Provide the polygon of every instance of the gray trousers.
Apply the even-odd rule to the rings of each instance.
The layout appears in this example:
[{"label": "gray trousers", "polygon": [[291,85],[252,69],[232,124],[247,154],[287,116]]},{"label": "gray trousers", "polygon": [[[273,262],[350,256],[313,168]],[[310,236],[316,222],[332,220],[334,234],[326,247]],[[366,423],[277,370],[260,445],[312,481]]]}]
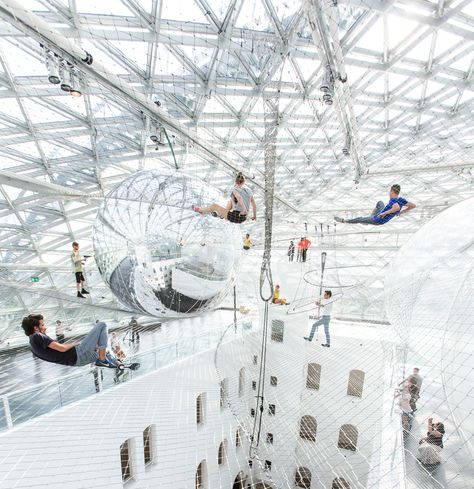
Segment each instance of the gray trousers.
[{"label": "gray trousers", "polygon": [[100,322],[95,324],[92,329],[76,348],[77,358],[76,366],[82,366],[96,361],[100,357],[95,349],[106,349],[108,342],[108,332],[106,322]]},{"label": "gray trousers", "polygon": [[330,344],[329,324],[330,320],[330,316],[328,315],[323,315],[320,319],[313,323],[310,334],[308,338],[311,341],[313,338],[315,333],[317,333],[318,328],[320,325],[324,325],[324,329],[326,337],[326,344]]},{"label": "gray trousers", "polygon": [[352,219],[348,219],[344,221],[347,223],[357,223],[364,224],[379,225],[379,223],[373,221],[373,216],[374,216],[382,211],[385,206],[385,205],[382,201],[378,201],[373,211],[372,212],[371,216],[365,217],[357,217]]}]

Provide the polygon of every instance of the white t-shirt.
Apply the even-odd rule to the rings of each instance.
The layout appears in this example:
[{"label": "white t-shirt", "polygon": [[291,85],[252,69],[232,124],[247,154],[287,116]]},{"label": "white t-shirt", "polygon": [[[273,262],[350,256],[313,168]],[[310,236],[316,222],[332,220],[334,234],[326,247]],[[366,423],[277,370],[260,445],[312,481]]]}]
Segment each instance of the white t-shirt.
[{"label": "white t-shirt", "polygon": [[[242,187],[235,185],[230,193],[234,192],[238,194],[242,197],[244,205],[245,205],[247,212],[250,212],[250,202],[253,194],[251,189],[245,185]],[[233,194],[231,196],[233,203],[234,209],[240,212],[244,211],[242,207],[239,202],[235,202]]]},{"label": "white t-shirt", "polygon": [[334,302],[339,299],[338,298],[338,297],[335,298],[331,297],[330,299],[324,299],[324,297],[321,301],[321,315],[324,316],[331,316],[332,311]]}]

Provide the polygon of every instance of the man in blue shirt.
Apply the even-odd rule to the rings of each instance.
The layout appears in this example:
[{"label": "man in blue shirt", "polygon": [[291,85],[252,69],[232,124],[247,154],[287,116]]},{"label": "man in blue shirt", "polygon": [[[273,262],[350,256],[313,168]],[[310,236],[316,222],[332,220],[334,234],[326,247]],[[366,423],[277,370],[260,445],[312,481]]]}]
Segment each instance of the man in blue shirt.
[{"label": "man in blue shirt", "polygon": [[[351,219],[344,219],[336,216],[334,217],[335,221],[342,223],[353,223],[377,225],[382,225],[386,223],[396,216],[404,213],[416,207],[416,205],[407,201],[405,198],[399,196],[401,189],[400,185],[395,184],[390,187],[390,199],[386,206],[381,200],[377,204],[371,215],[366,217],[358,217]],[[403,207],[407,207],[406,208],[402,210]]]}]

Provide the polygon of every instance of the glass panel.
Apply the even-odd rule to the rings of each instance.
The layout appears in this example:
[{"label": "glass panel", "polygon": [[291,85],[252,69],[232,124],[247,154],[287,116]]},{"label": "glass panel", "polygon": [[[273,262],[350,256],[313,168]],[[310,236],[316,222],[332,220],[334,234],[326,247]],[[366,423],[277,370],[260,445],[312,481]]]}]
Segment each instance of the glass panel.
[{"label": "glass panel", "polygon": [[49,412],[61,406],[61,400],[58,385],[56,383],[51,385],[42,387],[36,390],[32,390],[15,394],[9,396],[9,401],[13,424],[21,423],[32,418]]},{"label": "glass panel", "polygon": [[0,398],[0,431],[6,430],[7,429],[7,425],[5,413],[3,403],[3,402]]}]

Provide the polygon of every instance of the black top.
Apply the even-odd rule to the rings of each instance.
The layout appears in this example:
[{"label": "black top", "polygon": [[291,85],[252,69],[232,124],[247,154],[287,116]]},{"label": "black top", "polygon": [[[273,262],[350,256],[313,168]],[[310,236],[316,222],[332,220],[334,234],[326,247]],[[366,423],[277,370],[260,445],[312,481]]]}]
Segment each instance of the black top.
[{"label": "black top", "polygon": [[440,447],[443,448],[443,444],[442,440],[444,433],[445,433],[444,428],[438,427],[440,428],[436,428],[436,432],[437,430],[442,435],[441,437],[437,437],[427,432],[427,436],[426,440],[428,444],[429,443]]},{"label": "black top", "polygon": [[41,333],[35,333],[29,337],[30,346],[33,353],[38,357],[43,360],[54,363],[71,366],[75,365],[77,361],[77,357],[76,348],[72,348],[66,352],[62,352],[49,348],[50,343],[54,341],[53,339],[46,335]]}]

